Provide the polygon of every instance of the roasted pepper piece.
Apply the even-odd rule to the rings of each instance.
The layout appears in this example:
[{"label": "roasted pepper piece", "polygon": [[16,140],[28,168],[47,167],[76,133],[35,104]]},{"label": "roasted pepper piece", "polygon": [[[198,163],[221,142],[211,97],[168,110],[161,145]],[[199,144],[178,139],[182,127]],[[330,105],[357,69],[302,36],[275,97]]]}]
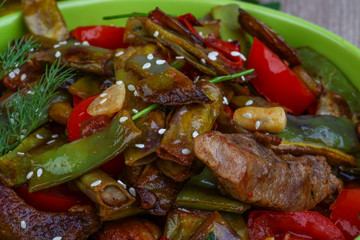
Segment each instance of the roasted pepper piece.
[{"label": "roasted pepper piece", "polygon": [[67,40],[70,36],[66,24],[60,11],[55,0],[22,0],[23,9],[23,13],[25,22],[28,28],[32,34],[40,36],[49,38],[60,41]]},{"label": "roasted pepper piece", "polygon": [[188,179],[192,176],[197,174],[200,172],[204,165],[201,161],[195,159],[190,166],[187,166],[179,164],[175,162],[158,158],[155,162],[159,170],[167,176],[177,182],[182,182]]},{"label": "roasted pepper piece", "polygon": [[284,141],[312,143],[319,145],[337,149],[346,152],[354,152],[358,150],[360,146],[359,140],[357,136],[356,127],[354,123],[350,120],[342,117],[322,116],[311,116],[307,115],[296,117],[291,115],[287,115],[287,125],[284,131],[275,135],[281,137]]},{"label": "roasted pepper piece", "polygon": [[198,187],[209,189],[218,189],[218,184],[217,180],[213,175],[211,170],[209,167],[205,166],[205,167],[201,173],[197,175],[191,177],[187,183],[191,184]]},{"label": "roasted pepper piece", "polygon": [[350,119],[352,119],[352,113],[346,100],[334,91],[324,89],[319,98],[318,104],[316,110],[315,115],[324,115],[338,117],[346,117]]},{"label": "roasted pepper piece", "polygon": [[[133,165],[146,164],[146,163],[143,158],[155,152],[159,145],[162,138],[162,132],[165,126],[165,114],[161,111],[155,110],[150,112],[146,115],[136,121],[135,125],[142,131],[142,136],[138,139],[126,149],[124,153],[125,159],[125,163],[130,166]],[[154,160],[156,159],[156,155],[153,159]],[[146,159],[151,160],[150,157]]]},{"label": "roasted pepper piece", "polygon": [[109,126],[105,127],[103,130],[96,134],[64,145],[58,148],[50,150],[33,158],[32,171],[38,175],[30,179],[29,186],[29,191],[32,192],[54,186],[73,179],[100,166],[102,164],[113,158],[123,151],[133,141],[141,135],[141,131],[137,128],[131,120],[129,114],[125,111],[120,111],[114,118]]},{"label": "roasted pepper piece", "polygon": [[213,211],[222,211],[238,213],[243,213],[251,207],[249,205],[242,203],[238,201],[229,199],[223,196],[218,190],[201,188],[190,184],[186,184],[179,194],[176,200],[176,204],[180,206],[192,208],[197,209]]},{"label": "roasted pepper piece", "polygon": [[54,40],[43,38],[38,38],[41,45],[40,49],[34,54],[34,58],[40,62],[45,62],[54,63],[59,57],[61,60],[61,64],[67,64],[66,66],[86,72],[95,73],[95,74],[112,76],[114,68],[113,61],[113,51],[102,48],[80,44],[74,41],[67,41],[61,44]]},{"label": "roasted pepper piece", "polygon": [[177,208],[169,212],[166,223],[165,227],[164,234],[169,240],[188,240],[191,236],[196,230],[211,214],[211,212],[191,209]]},{"label": "roasted pepper piece", "polygon": [[221,215],[236,233],[240,236],[242,240],[249,240],[249,232],[245,221],[242,215],[228,212],[220,212]]},{"label": "roasted pepper piece", "polygon": [[190,166],[194,158],[193,147],[193,138],[198,134],[211,130],[212,127],[216,119],[222,110],[223,106],[222,102],[223,98],[219,89],[215,85],[208,82],[203,81],[200,82],[202,91],[214,102],[210,104],[198,104],[198,103],[182,106],[177,109],[169,124],[168,130],[165,133],[157,152],[158,156],[163,159],[170,160],[183,165]]},{"label": "roasted pepper piece", "polygon": [[73,95],[75,95],[83,99],[85,99],[92,96],[100,94],[102,92],[100,88],[101,83],[99,80],[99,76],[93,75],[87,75],[83,77],[82,77],[75,82],[75,83],[68,87],[68,91]]},{"label": "roasted pepper piece", "polygon": [[145,213],[145,210],[141,209],[134,204],[123,208],[119,209],[119,207],[112,207],[112,208],[101,206],[99,208],[99,215],[102,221],[111,221],[123,218],[140,214]]},{"label": "roasted pepper piece", "polygon": [[360,93],[358,89],[352,84],[346,76],[336,65],[326,58],[312,49],[308,47],[303,47],[298,49],[297,48],[297,53],[303,62],[303,67],[309,74],[312,77],[320,84],[323,82],[327,89],[337,92],[341,96],[346,100],[350,108],[353,113],[360,113],[360,107],[359,103]]}]

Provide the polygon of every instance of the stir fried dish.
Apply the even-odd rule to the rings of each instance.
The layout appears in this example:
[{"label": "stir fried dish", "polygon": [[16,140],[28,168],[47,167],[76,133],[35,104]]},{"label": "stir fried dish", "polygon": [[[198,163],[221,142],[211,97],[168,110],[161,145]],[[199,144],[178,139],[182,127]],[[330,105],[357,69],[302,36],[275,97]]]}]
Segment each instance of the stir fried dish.
[{"label": "stir fried dish", "polygon": [[168,14],[157,8],[147,13],[131,13],[115,16],[101,16],[105,19],[127,18],[126,26],[84,26],[69,30],[55,0],[23,0],[23,18],[29,33],[10,43],[1,54],[0,141],[0,240],[30,239],[63,240],[75,239],[194,240],[230,239],[271,240],[308,239],[353,240],[360,234],[360,169],[358,163],[360,144],[360,93],[333,63],[309,47],[293,48],[271,28],[235,4],[212,7],[207,15],[197,18],[190,13],[176,16]]}]

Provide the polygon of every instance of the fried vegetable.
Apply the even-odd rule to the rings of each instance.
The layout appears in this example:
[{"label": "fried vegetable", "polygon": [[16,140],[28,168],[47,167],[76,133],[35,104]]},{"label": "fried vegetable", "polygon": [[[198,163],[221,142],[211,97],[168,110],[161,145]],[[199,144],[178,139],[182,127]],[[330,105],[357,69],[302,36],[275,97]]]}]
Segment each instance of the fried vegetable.
[{"label": "fried vegetable", "polygon": [[196,230],[211,214],[211,212],[198,210],[180,208],[176,208],[168,213],[165,227],[164,234],[169,240],[188,240],[191,236]]},{"label": "fried vegetable", "polygon": [[294,67],[300,65],[301,65],[301,61],[297,54],[295,50],[288,45],[283,38],[279,36],[276,32],[264,23],[256,19],[244,10],[239,7],[239,15],[238,20],[243,30],[247,32],[253,36],[257,38],[262,42],[282,59],[287,61],[290,65],[290,67]]},{"label": "fried vegetable", "polygon": [[67,40],[70,36],[66,24],[60,11],[58,8],[56,0],[22,0],[23,10],[23,16],[26,24],[31,33],[35,35],[53,39],[58,41],[62,41]]},{"label": "fried vegetable", "polygon": [[205,167],[201,173],[195,176],[191,177],[187,183],[201,188],[212,189],[218,189],[218,184],[217,180],[213,175],[211,170],[209,167],[205,166]]},{"label": "fried vegetable", "polygon": [[66,102],[55,102],[51,104],[48,110],[49,115],[51,119],[60,124],[65,125],[67,124],[67,121],[69,117],[70,113],[72,109],[71,104]]},{"label": "fried vegetable", "polygon": [[208,217],[191,237],[189,240],[202,240],[209,236],[210,234],[212,235],[214,239],[223,240],[240,240],[242,239],[231,227],[222,217],[219,213],[220,212],[214,211],[212,215]]},{"label": "fried vegetable", "polygon": [[165,216],[175,201],[177,194],[179,190],[179,185],[161,173],[154,164],[148,164],[145,168],[137,182],[134,186],[138,195],[140,199],[140,206],[148,212],[154,215]]},{"label": "fried vegetable", "polygon": [[93,171],[85,174],[79,178],[75,180],[75,182],[79,189],[95,202],[99,205],[106,207],[118,207],[119,210],[131,205],[136,199],[131,195],[128,192],[121,184],[117,182],[100,169],[97,169]]},{"label": "fried vegetable", "polygon": [[216,120],[217,126],[218,127],[217,130],[218,130],[225,133],[247,133],[248,131],[241,126],[235,121],[224,111],[222,111],[219,116]]},{"label": "fried vegetable", "polygon": [[89,206],[75,206],[71,208],[66,212],[56,213],[38,211],[26,203],[11,189],[6,187],[0,183],[0,230],[0,238],[3,240],[26,239],[35,239],[44,240],[53,239],[60,236],[64,239],[79,240],[84,240],[97,231],[100,226],[100,223],[94,210]]},{"label": "fried vegetable", "polygon": [[69,143],[57,148],[48,151],[33,158],[32,171],[38,175],[30,179],[29,188],[30,192],[36,191],[60,184],[80,176],[83,174],[92,170],[116,156],[126,148],[133,141],[141,135],[141,132],[130,119],[130,117],[126,111],[121,111],[115,116],[110,125],[106,127],[97,134]]},{"label": "fried vegetable", "polygon": [[158,158],[155,162],[159,170],[167,176],[177,182],[182,182],[188,179],[192,176],[198,174],[204,166],[202,162],[195,159],[194,160],[190,166],[187,166],[179,164],[173,161],[166,160]]},{"label": "fried vegetable", "polygon": [[[143,132],[140,138],[139,138],[125,150],[124,154],[125,158],[125,163],[130,166],[134,165],[145,164],[156,159],[156,154],[154,154],[160,143],[162,137],[162,133],[165,129],[165,114],[161,111],[155,110],[148,113],[148,114],[137,120],[135,125]],[[144,158],[147,156],[152,155],[153,153],[155,156],[148,158]]]},{"label": "fried vegetable", "polygon": [[350,108],[353,113],[360,113],[360,105],[358,104],[360,96],[359,90],[355,87],[353,85],[342,71],[333,63],[328,59],[323,56],[312,49],[308,47],[297,48],[297,53],[303,62],[303,67],[309,74],[312,78],[313,77],[320,85],[322,80],[328,90],[336,91],[338,94],[346,100]]},{"label": "fried vegetable", "polygon": [[220,212],[221,215],[224,219],[231,227],[241,238],[243,240],[249,240],[249,231],[247,227],[247,225],[244,219],[241,214],[236,214],[228,212]]},{"label": "fried vegetable", "polygon": [[142,209],[136,206],[136,204],[134,204],[124,208],[122,207],[111,207],[111,208],[99,205],[99,214],[101,221],[112,221],[124,218],[131,216],[137,215],[145,213],[146,212]]},{"label": "fried vegetable", "polygon": [[215,85],[208,82],[203,81],[199,82],[204,93],[214,102],[210,104],[196,104],[198,103],[183,106],[178,108],[174,114],[165,133],[157,152],[158,156],[163,159],[170,160],[182,165],[190,166],[194,158],[193,148],[192,144],[194,136],[205,132],[211,130],[212,127],[216,119],[222,110],[223,106],[222,102],[223,98],[221,92]]},{"label": "fried vegetable", "polygon": [[296,66],[291,69],[296,75],[306,86],[314,95],[314,96],[319,97],[321,93],[323,90],[323,86],[317,82],[306,72],[302,66]]},{"label": "fried vegetable", "polygon": [[101,84],[99,80],[99,76],[93,75],[86,75],[77,80],[77,81],[68,87],[68,91],[73,95],[75,95],[83,99],[99,94],[102,92],[100,88]]},{"label": "fried vegetable", "polygon": [[350,119],[352,118],[352,114],[348,104],[345,99],[335,92],[330,90],[324,89],[319,98],[319,99],[315,115],[321,115],[339,117],[345,117]]},{"label": "fried vegetable", "polygon": [[287,125],[284,131],[275,135],[281,137],[284,141],[293,142],[297,142],[312,143],[320,146],[324,146],[337,149],[346,152],[354,152],[358,150],[360,146],[359,140],[357,136],[355,124],[351,120],[342,117],[322,116],[311,116],[307,115],[296,117],[291,115],[287,115]]},{"label": "fried vegetable", "polygon": [[114,68],[113,61],[113,51],[102,48],[81,44],[72,40],[71,41],[59,42],[53,40],[40,37],[39,40],[41,46],[38,51],[34,55],[34,59],[40,62],[45,62],[54,63],[59,57],[61,60],[61,64],[66,64],[67,67],[69,67],[86,72],[93,73],[101,75],[107,75],[112,76]]},{"label": "fried vegetable", "polygon": [[176,204],[183,207],[212,211],[222,211],[238,213],[243,213],[251,207],[249,205],[239,202],[239,201],[224,197],[219,190],[202,188],[190,184],[186,184],[179,194],[176,200]]}]

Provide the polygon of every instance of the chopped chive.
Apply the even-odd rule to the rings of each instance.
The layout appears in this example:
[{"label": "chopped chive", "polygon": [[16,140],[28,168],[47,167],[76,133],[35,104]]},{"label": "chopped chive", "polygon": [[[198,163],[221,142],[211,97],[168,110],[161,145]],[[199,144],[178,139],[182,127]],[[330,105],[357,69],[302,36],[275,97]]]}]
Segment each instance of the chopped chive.
[{"label": "chopped chive", "polygon": [[210,80],[209,81],[209,82],[214,83],[216,83],[232,79],[240,77],[251,73],[254,72],[254,69],[251,69],[238,73],[230,75],[221,76],[214,78]]},{"label": "chopped chive", "polygon": [[116,19],[122,18],[139,17],[148,17],[148,13],[132,13],[128,14],[122,14],[118,15],[108,16],[103,17],[103,20],[107,20]]},{"label": "chopped chive", "polygon": [[[246,75],[251,73],[254,72],[254,69],[251,69],[238,73],[230,75],[222,76],[211,79],[209,82],[214,83],[216,83],[232,79]],[[132,120],[135,120],[139,118],[147,113],[160,106],[160,104],[156,103],[155,103],[144,109],[132,116]]]},{"label": "chopped chive", "polygon": [[185,61],[181,59],[178,59],[173,61],[170,63],[170,67],[171,66],[178,70],[182,68],[184,66],[185,62]]},{"label": "chopped chive", "polygon": [[156,103],[154,104],[153,104],[146,108],[140,111],[134,115],[132,116],[132,120],[135,120],[139,118],[147,113],[160,106],[160,104]]}]

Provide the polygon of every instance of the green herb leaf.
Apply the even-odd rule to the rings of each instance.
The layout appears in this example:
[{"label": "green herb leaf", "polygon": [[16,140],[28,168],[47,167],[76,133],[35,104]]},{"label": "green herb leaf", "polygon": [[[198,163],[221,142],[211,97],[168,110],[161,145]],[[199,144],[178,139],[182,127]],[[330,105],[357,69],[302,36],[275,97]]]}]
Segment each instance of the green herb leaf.
[{"label": "green herb leaf", "polygon": [[216,237],[214,233],[212,231],[209,235],[208,234],[206,238],[203,239],[206,240],[216,240]]},{"label": "green herb leaf", "polygon": [[40,81],[29,87],[29,91],[20,90],[18,91],[12,101],[12,107],[7,110],[7,122],[0,122],[0,156],[5,154],[15,148],[20,143],[22,139],[26,137],[33,131],[40,126],[43,120],[50,102],[57,94],[56,89],[67,80],[73,76],[73,69],[65,69],[65,66],[60,66],[60,60],[58,60],[48,68],[48,66]]},{"label": "green herb leaf", "polygon": [[16,68],[22,65],[31,58],[33,54],[40,46],[37,42],[37,40],[34,40],[33,37],[27,38],[23,37],[14,41],[12,46],[9,42],[8,45],[4,51],[0,53],[0,79],[7,75],[11,72]]}]

